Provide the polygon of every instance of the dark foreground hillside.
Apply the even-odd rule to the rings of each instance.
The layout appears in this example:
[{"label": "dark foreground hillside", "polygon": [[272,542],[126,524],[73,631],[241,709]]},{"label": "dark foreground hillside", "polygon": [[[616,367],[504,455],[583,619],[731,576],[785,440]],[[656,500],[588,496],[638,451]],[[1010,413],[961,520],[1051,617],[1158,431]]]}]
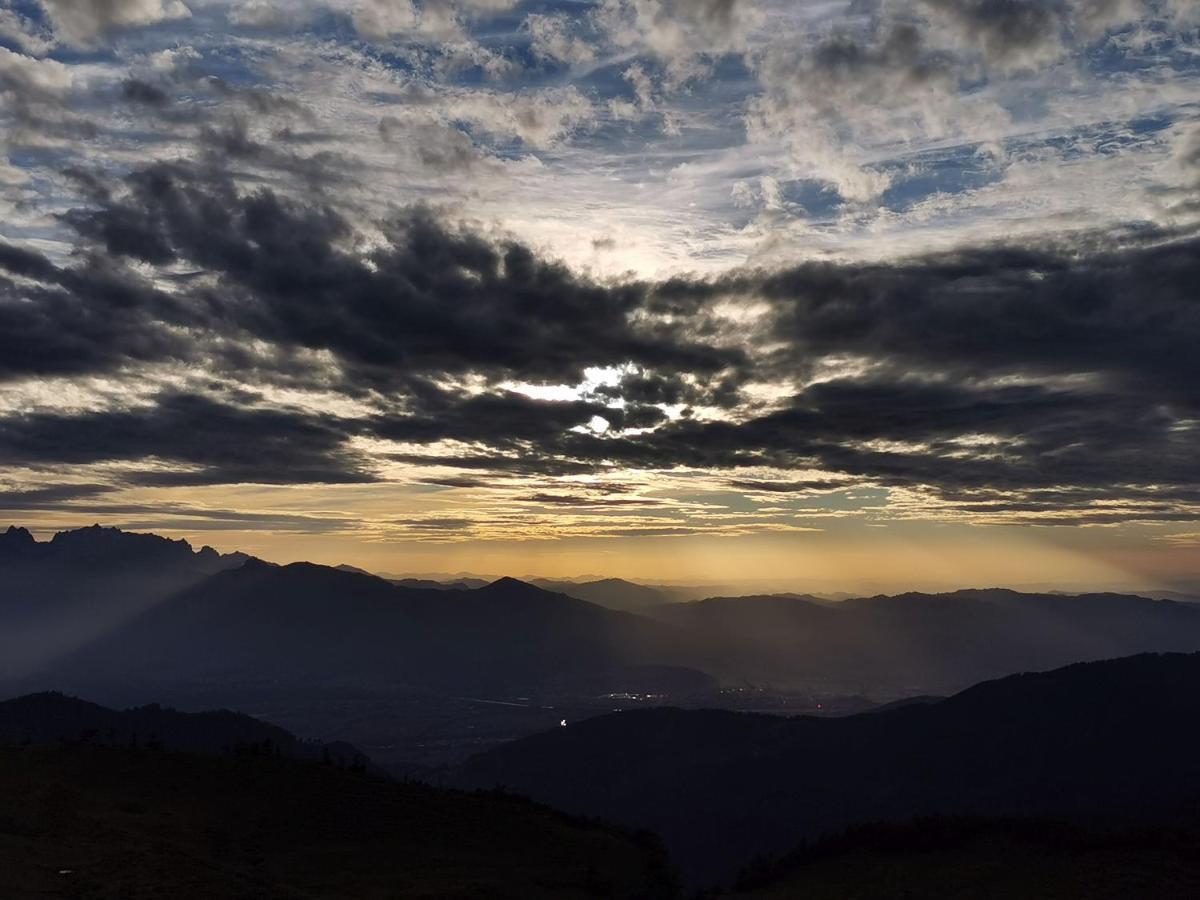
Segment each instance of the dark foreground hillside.
[{"label": "dark foreground hillside", "polygon": [[1200,896],[1200,830],[1179,820],[1165,825],[1110,829],[1055,821],[940,818],[895,825],[862,826],[803,847],[775,864],[747,874],[729,897],[760,900],[880,900],[900,897],[909,900],[970,897],[976,900],[1124,900],[1129,897],[1180,900]]},{"label": "dark foreground hillside", "polygon": [[656,842],[577,820],[521,800],[492,794],[461,794],[418,785],[390,783],[331,766],[249,756],[207,756],[73,744],[62,748],[0,747],[0,895],[6,897],[131,898],[511,898],[658,897],[670,895],[665,859]]}]

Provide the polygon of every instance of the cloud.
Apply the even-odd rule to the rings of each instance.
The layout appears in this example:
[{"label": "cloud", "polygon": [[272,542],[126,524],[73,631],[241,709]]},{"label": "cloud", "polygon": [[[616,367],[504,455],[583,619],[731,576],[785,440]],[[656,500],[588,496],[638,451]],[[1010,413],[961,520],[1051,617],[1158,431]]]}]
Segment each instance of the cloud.
[{"label": "cloud", "polygon": [[[894,515],[982,521],[1186,521],[1196,513],[1194,358],[1198,153],[1188,4],[1126,0],[908,0],[842,5],[602,0],[586,16],[510,1],[228,4],[225,18],[194,2],[195,20],[164,3],[55,4],[57,16],[0,15],[0,33],[26,53],[1,50],[0,267],[0,460],[49,482],[49,466],[74,466],[78,482],[141,486],[390,482],[471,490],[528,515],[530,502],[582,517],[604,507],[643,507],[611,531],[690,534],[696,523],[651,521],[654,504],[635,491],[610,501],[576,482],[652,479],[679,487],[664,513],[698,490],[732,496],[731,503],[786,505],[848,485],[871,487]],[[66,506],[101,499],[12,490],[9,502]],[[472,534],[513,520],[451,511],[421,521],[472,519]],[[144,24],[155,30],[113,41],[116,30]]]},{"label": "cloud", "polygon": [[[1058,2],[1039,2],[1035,0],[921,0],[922,4],[950,25],[963,44],[981,54],[990,65],[1005,71],[1036,68],[1059,59],[1066,51],[1062,38],[1064,6]],[[1088,3],[1088,9],[1095,15],[1102,14],[1103,7]]]},{"label": "cloud", "polygon": [[530,39],[530,50],[537,59],[577,65],[592,62],[596,55],[595,49],[586,41],[577,35],[571,33],[572,19],[565,15],[548,15],[535,13],[527,16],[522,23],[522,29],[528,32]]},{"label": "cloud", "polygon": [[450,125],[424,121],[406,122],[391,116],[380,119],[379,128],[380,134],[384,141],[408,150],[422,166],[438,172],[447,173],[461,172],[472,169],[486,161],[489,157],[466,133]]},{"label": "cloud", "polygon": [[197,394],[165,393],[155,398],[152,404],[135,408],[99,410],[76,415],[34,411],[0,420],[0,458],[10,465],[61,467],[109,462],[142,462],[146,470],[126,476],[131,483],[160,486],[244,483],[281,484],[304,483],[351,483],[373,480],[369,472],[345,442],[354,429],[337,420],[295,410],[237,405]]},{"label": "cloud", "polygon": [[0,490],[0,509],[15,511],[35,510],[61,507],[63,504],[81,500],[90,500],[116,490],[112,485],[63,483],[15,490]]},{"label": "cloud", "polygon": [[958,78],[950,58],[927,45],[923,32],[910,23],[881,24],[866,40],[847,34],[834,35],[813,47],[781,46],[768,50],[759,61],[757,72],[765,93],[750,105],[748,123],[753,136],[783,136],[798,175],[831,181],[846,200],[864,202],[880,195],[891,183],[891,175],[869,165],[865,148],[888,134],[914,129],[937,136],[954,128]]},{"label": "cloud", "polygon": [[[422,23],[422,18],[411,0],[363,0],[354,6],[351,16],[354,26],[361,35],[370,39],[383,40],[391,35],[417,29]],[[458,34],[457,23],[452,20],[437,23],[448,30],[448,35],[452,36]],[[435,24],[431,18],[430,27]]]},{"label": "cloud", "polygon": [[709,71],[714,59],[727,54],[745,51],[750,33],[763,21],[760,7],[747,0],[602,0],[595,12],[595,21],[611,43],[622,50],[649,54],[664,65],[668,87],[674,88]]},{"label": "cloud", "polygon": [[410,0],[358,0],[351,10],[351,21],[358,32],[368,39],[382,41],[399,34],[414,33],[436,40],[454,40],[463,38],[463,19],[489,16],[510,9],[516,4],[516,0],[424,0],[418,4]]},{"label": "cloud", "polygon": [[1108,30],[1121,27],[1137,21],[1148,12],[1149,0],[1077,0],[1073,5],[1073,16],[1075,24],[1089,37],[1097,36]]},{"label": "cloud", "polygon": [[71,86],[73,78],[70,67],[53,60],[37,59],[0,47],[0,90],[11,97],[11,102],[28,103],[36,102],[53,103],[63,97]]},{"label": "cloud", "polygon": [[[1196,404],[1184,386],[1200,377],[1189,348],[1199,328],[1187,299],[1196,271],[1194,239],[1135,242],[1125,249],[985,247],[900,263],[865,265],[810,264],[771,274],[736,273],[719,280],[604,286],[589,282],[513,243],[498,244],[417,211],[380,224],[382,241],[358,253],[354,226],[331,208],[284,199],[267,190],[243,194],[219,176],[176,165],[152,166],[65,217],[93,249],[79,267],[59,268],[34,251],[0,246],[0,264],[12,274],[0,315],[9,375],[115,371],[125,366],[204,358],[235,377],[250,359],[235,349],[242,343],[323,354],[346,391],[399,391],[400,405],[355,424],[301,421],[320,441],[316,461],[296,460],[293,471],[363,471],[339,450],[355,434],[409,444],[453,440],[495,448],[522,447],[589,466],[613,459],[644,467],[804,464],[901,483],[1043,485],[1051,478],[1086,484],[1153,471],[1166,483],[1181,483],[1194,473],[1174,448]],[[457,393],[433,380],[475,377],[580,384],[589,366],[628,366],[634,370],[596,389],[595,400],[544,402],[511,392]],[[753,296],[770,305],[762,338],[772,349],[749,363],[737,345],[722,345],[703,323],[730,296]],[[86,424],[107,436],[116,428],[135,436],[127,452],[103,442],[90,459],[154,457],[192,461],[183,450],[157,447],[163,436],[145,412],[115,411]],[[811,384],[774,412],[748,416],[738,384],[813,377],[821,360],[861,360],[851,373]],[[82,450],[86,443],[61,436],[68,419],[35,417],[9,424],[9,457],[31,460],[54,444]],[[194,286],[182,281],[170,291],[154,288],[119,260],[161,267],[197,267],[207,274]],[[660,408],[688,404],[740,413],[733,421],[669,421]],[[211,399],[191,410],[174,397],[157,405],[164,421],[229,412]],[[597,416],[608,422],[616,438],[577,433]],[[270,373],[272,354],[259,352],[252,364]],[[266,412],[252,407],[246,415],[281,427]],[[981,435],[990,440],[977,450],[962,440]],[[241,464],[221,463],[231,478]],[[328,368],[307,377],[328,380]]]},{"label": "cloud", "polygon": [[0,277],[0,379],[78,373],[104,373],[132,363],[169,359],[184,360],[193,358],[195,348],[181,327],[195,321],[193,313],[165,294],[152,288],[130,271],[94,255],[75,268],[63,271],[35,252],[0,244],[0,268],[22,278],[16,280]]},{"label": "cloud", "polygon": [[[221,177],[165,163],[130,175],[125,190],[67,214],[66,220],[107,255],[154,265],[188,265],[202,268],[218,285],[189,302],[151,291],[111,297],[124,317],[160,315],[238,336],[330,354],[349,383],[384,388],[432,375],[479,373],[537,381],[580,382],[587,366],[638,363],[714,373],[739,361],[738,352],[687,339],[684,325],[642,316],[643,289],[635,284],[607,287],[577,277],[563,266],[538,259],[528,248],[514,242],[498,244],[441,223],[419,208],[380,224],[379,243],[367,253],[353,252],[353,226],[331,207],[288,200],[266,189],[243,195]],[[12,316],[48,323],[80,303],[62,292],[48,292],[46,310],[12,304]],[[60,276],[86,292],[81,272]],[[147,322],[134,332],[149,339],[157,330]],[[100,343],[116,349],[129,343],[115,336]],[[108,328],[87,318],[80,327]]]},{"label": "cloud", "polygon": [[[779,349],[760,355],[755,377],[770,380],[802,371],[809,360],[855,358],[866,362],[801,389],[772,411],[729,418],[661,422],[648,433],[599,435],[569,429],[570,420],[548,421],[545,429],[524,430],[517,416],[515,432],[548,466],[559,461],[657,471],[681,467],[705,471],[737,468],[818,471],[830,474],[792,483],[739,478],[738,487],[775,492],[829,490],[844,476],[897,489],[924,491],[939,510],[983,518],[1030,512],[1047,490],[1074,491],[1072,502],[1049,497],[1051,507],[1069,508],[1080,523],[1190,520],[1200,516],[1195,487],[1200,471],[1191,448],[1200,410],[1190,386],[1199,374],[1188,348],[1200,330],[1189,286],[1197,275],[1195,237],[1120,249],[1041,252],[994,247],[895,265],[859,266],[813,265],[762,277],[742,276],[708,284],[675,281],[663,291],[765,296],[775,307],[768,343]],[[989,504],[980,504],[979,490],[995,492]],[[574,418],[581,422],[591,410],[580,404]],[[483,433],[467,431],[458,436],[481,441]],[[490,466],[470,458],[463,467]]]},{"label": "cloud", "polygon": [[92,47],[100,37],[115,29],[143,26],[190,17],[189,7],[179,0],[38,0],[51,20],[56,34],[65,42],[82,47]]},{"label": "cloud", "polygon": [[[237,187],[222,171],[176,163],[154,165],[90,188],[93,200],[62,217],[80,236],[76,262],[62,267],[30,249],[0,244],[0,340],[6,377],[171,372],[179,365],[202,366],[212,383],[161,389],[139,401],[74,412],[25,412],[0,419],[0,457],[11,465],[155,462],[137,477],[145,484],[341,482],[380,478],[392,463],[550,477],[611,470],[816,471],[791,487],[811,490],[844,478],[927,494],[963,514],[993,515],[974,498],[953,499],[956,492],[992,490],[1027,505],[1029,492],[1069,486],[1095,496],[1123,484],[1129,506],[1103,515],[1135,517],[1153,512],[1134,487],[1157,486],[1154,515],[1190,516],[1195,502],[1182,492],[1200,477],[1189,446],[1200,410],[1190,386],[1200,379],[1192,348],[1200,332],[1191,286],[1199,279],[1197,238],[1187,233],[1091,234],[1046,249],[1000,243],[882,263],[809,263],[775,271],[735,270],[720,278],[608,283],[590,280],[510,239],[487,237],[418,207],[367,226],[325,203]],[[362,404],[359,412],[337,416],[264,393],[283,389],[340,393]],[[597,367],[616,373],[574,390],[575,399],[540,400],[501,385],[586,385]],[[781,492],[786,480],[738,475],[736,488]],[[724,315],[748,303],[759,311],[730,330]],[[1180,138],[1179,165],[1191,165],[1190,143]],[[763,401],[753,386],[772,385]]]},{"label": "cloud", "polygon": [[3,8],[0,12],[0,38],[4,38],[24,52],[40,56],[51,50],[55,45],[55,39],[48,25],[36,21],[30,16],[15,9]]},{"label": "cloud", "polygon": [[593,119],[594,113],[591,102],[574,86],[564,88],[553,88],[514,94],[495,94],[484,92],[456,92],[445,98],[444,109],[447,118],[471,121],[494,136],[518,138],[533,148],[550,147]]}]

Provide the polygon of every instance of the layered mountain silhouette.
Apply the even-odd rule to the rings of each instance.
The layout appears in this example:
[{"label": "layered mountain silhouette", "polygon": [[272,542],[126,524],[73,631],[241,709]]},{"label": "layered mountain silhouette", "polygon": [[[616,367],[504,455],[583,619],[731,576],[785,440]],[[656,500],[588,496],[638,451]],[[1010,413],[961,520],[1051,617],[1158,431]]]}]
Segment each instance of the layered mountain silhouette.
[{"label": "layered mountain silhouette", "polygon": [[303,563],[278,566],[250,559],[238,568],[220,572],[180,591],[55,665],[51,671],[67,685],[87,681],[143,683],[148,686],[203,682],[308,686],[421,686],[460,690],[480,688],[519,690],[573,673],[602,673],[657,657],[667,643],[668,626],[638,619],[507,578],[470,591],[403,589],[377,577]]},{"label": "layered mountain silhouette", "polygon": [[1044,813],[1131,816],[1200,796],[1200,769],[1194,757],[1200,734],[1200,654],[1170,654],[1075,665],[1046,673],[1018,675],[979,685],[947,699],[843,718],[784,718],[707,710],[643,709],[595,718],[499,747],[470,759],[457,776],[462,786],[504,786],[563,809],[656,830],[666,840],[677,862],[696,880],[726,877],[760,854],[784,851],[796,841],[863,821],[897,821],[934,814],[1039,815]]},{"label": "layered mountain silhouette", "polygon": [[[578,595],[590,592],[599,603],[507,578],[479,587],[404,585],[358,571],[300,563],[280,567],[241,555],[193,550],[186,542],[92,526],[38,542],[25,530],[11,528],[0,537],[0,679],[18,690],[65,688],[94,695],[92,685],[126,685],[130,691],[101,695],[133,703],[166,698],[162,687],[268,685],[283,691],[320,685],[372,690],[414,687],[489,696],[565,690],[599,696],[614,692],[658,693],[653,677],[643,689],[630,684],[629,674],[687,670],[689,684],[748,684],[783,691],[869,695],[883,700],[919,694],[946,694],[1007,673],[1140,653],[1200,650],[1200,606],[1117,594],[1066,595],[1027,594],[998,589],[872,597],[833,602],[796,594],[661,603],[663,591],[613,579],[562,586]],[[634,606],[637,614],[605,607]]]}]

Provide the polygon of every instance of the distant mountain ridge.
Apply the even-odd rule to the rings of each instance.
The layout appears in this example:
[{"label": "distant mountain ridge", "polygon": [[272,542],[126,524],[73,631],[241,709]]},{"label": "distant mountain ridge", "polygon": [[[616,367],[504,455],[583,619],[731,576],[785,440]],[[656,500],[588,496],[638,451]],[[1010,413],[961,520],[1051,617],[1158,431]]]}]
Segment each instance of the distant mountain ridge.
[{"label": "distant mountain ridge", "polygon": [[1200,609],[1194,605],[1118,594],[1026,594],[1004,589],[968,589],[945,594],[912,593],[859,598],[831,602],[805,595],[772,595],[738,598],[718,598],[656,607],[646,613],[691,635],[699,644],[691,664],[724,678],[738,677],[773,683],[827,683],[868,690],[891,689],[895,694],[948,693],[976,682],[1018,671],[1044,670],[1078,661],[1098,660],[1147,652],[1200,650]]},{"label": "distant mountain ridge", "polygon": [[637,584],[616,577],[596,580],[577,582],[533,578],[532,583],[545,589],[592,602],[610,609],[626,611],[640,611],[673,601],[673,595],[667,590]]}]

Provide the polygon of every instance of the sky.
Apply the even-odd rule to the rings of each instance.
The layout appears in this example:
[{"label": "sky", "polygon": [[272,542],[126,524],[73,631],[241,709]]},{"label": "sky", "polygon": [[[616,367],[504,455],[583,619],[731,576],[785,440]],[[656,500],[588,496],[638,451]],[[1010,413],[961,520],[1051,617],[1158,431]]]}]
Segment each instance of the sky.
[{"label": "sky", "polygon": [[0,3],[0,517],[44,535],[93,522],[161,533],[282,561],[303,558],[398,573],[604,575],[687,582],[718,580],[894,589],[942,586],[1183,587],[1200,584],[1200,3],[1187,0],[291,0],[8,0]]}]

